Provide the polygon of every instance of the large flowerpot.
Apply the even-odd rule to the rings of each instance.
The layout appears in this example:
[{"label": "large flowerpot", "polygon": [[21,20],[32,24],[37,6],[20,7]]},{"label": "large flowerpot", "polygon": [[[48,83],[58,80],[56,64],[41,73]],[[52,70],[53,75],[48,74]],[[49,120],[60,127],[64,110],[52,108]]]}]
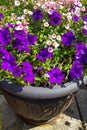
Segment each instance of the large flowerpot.
[{"label": "large flowerpot", "polygon": [[7,100],[9,104],[14,110],[17,114],[18,114],[27,122],[34,124],[40,124],[51,120],[55,118],[59,114],[67,109],[71,103],[75,93],[79,90],[80,87],[86,85],[87,83],[87,76],[83,77],[83,78],[66,83],[59,86],[55,86],[50,88],[36,87],[30,87],[18,84],[16,84],[4,79],[1,81],[0,82],[0,86],[2,89],[4,93],[4,95]]}]

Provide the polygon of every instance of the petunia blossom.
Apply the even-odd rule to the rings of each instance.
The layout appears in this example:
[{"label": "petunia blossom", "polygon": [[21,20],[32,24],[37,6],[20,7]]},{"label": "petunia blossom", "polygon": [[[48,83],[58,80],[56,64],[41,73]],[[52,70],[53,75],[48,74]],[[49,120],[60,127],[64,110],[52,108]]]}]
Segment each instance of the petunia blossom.
[{"label": "petunia blossom", "polygon": [[70,71],[70,75],[72,79],[72,80],[76,78],[79,78],[83,76],[83,66],[77,63],[74,63],[71,68]]},{"label": "petunia blossom", "polygon": [[64,74],[62,72],[59,68],[54,68],[51,70],[49,70],[47,74],[49,75],[49,82],[54,83],[60,84],[64,78]]}]

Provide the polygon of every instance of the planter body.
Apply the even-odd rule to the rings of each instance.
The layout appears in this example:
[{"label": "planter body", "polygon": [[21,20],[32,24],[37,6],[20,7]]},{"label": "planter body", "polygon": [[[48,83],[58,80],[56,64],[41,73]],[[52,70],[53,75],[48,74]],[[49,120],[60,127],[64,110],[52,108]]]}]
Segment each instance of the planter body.
[{"label": "planter body", "polygon": [[26,122],[31,123],[37,125],[46,122],[50,121],[55,118],[59,114],[67,109],[71,103],[74,97],[74,94],[78,91],[80,87],[86,85],[87,81],[87,77],[82,77],[84,78],[70,82],[67,83],[62,85],[51,88],[35,87],[29,87],[21,85],[15,84],[7,80],[4,80],[0,81],[0,86],[2,89],[4,93],[4,95],[9,104],[14,110],[14,111],[22,117]]}]

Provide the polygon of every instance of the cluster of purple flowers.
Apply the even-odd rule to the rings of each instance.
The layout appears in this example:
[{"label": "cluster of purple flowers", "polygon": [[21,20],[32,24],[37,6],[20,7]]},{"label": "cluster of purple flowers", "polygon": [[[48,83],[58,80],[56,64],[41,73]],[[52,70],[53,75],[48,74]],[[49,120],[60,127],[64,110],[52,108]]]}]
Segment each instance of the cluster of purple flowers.
[{"label": "cluster of purple flowers", "polygon": [[[49,24],[52,25],[57,26],[61,23],[62,19],[62,17],[60,13],[59,13],[55,10],[54,9],[52,14],[48,14],[48,17],[50,20]],[[36,21],[43,18],[43,16],[44,16],[42,11],[40,9],[36,9],[33,13],[33,19]]]},{"label": "cluster of purple flowers", "polygon": [[[40,41],[38,41],[38,36],[34,35],[33,30],[32,32],[31,30],[32,34],[27,32],[27,33],[23,30],[18,30],[14,29],[14,26],[18,26],[10,23],[8,23],[8,27],[4,27],[0,29],[0,50],[1,62],[1,66],[2,70],[9,71],[13,76],[17,77],[21,77],[23,78],[25,82],[30,82],[28,83],[33,84],[35,80],[35,76],[39,75],[40,74],[41,76],[41,72],[42,70],[43,74],[47,74],[48,76],[47,78],[48,82],[53,83],[60,84],[63,80],[65,76],[60,68],[58,68],[56,64],[54,68],[52,64],[51,66],[50,64],[50,71],[47,67],[47,70],[43,67],[48,58],[50,59],[50,63],[54,62],[52,59],[54,55],[55,50],[57,50],[55,46],[52,45],[55,43],[57,44],[56,40],[57,41],[58,41],[60,46],[67,46],[66,48],[70,47],[73,45],[74,45],[76,52],[73,59],[75,60],[71,62],[73,63],[73,64],[70,69],[69,74],[72,80],[73,79],[78,78],[82,76],[83,76],[83,64],[86,64],[87,66],[87,48],[84,42],[78,43],[76,43],[76,38],[74,34],[75,34],[73,30],[67,30],[69,29],[63,30],[63,33],[60,33],[60,41],[57,36],[57,33],[59,37],[59,33],[58,31],[55,35],[55,39],[53,36],[51,43],[52,42],[50,47],[52,47],[53,51],[51,52],[49,52],[49,45],[41,46],[40,47],[41,49],[38,48],[35,53],[34,57],[37,62],[37,59],[39,63],[38,65],[34,67],[30,61],[31,58],[26,60],[27,59],[23,59],[19,65],[17,61],[16,62],[16,58],[13,53],[10,52],[9,46],[10,42],[12,44],[12,48],[10,47],[12,49],[19,54],[25,54],[25,52],[30,54],[29,57],[32,53],[33,55],[33,52],[31,52],[31,47],[32,45],[32,49],[36,44],[40,43]],[[47,13],[48,22],[47,23],[48,25],[46,26],[59,26],[62,21],[62,16],[59,12],[54,9],[52,9],[52,13]],[[37,10],[33,11],[32,19],[34,22],[44,18],[44,14],[42,10],[39,9],[35,9]],[[79,17],[77,15],[73,15],[73,17],[74,23],[79,21]],[[81,18],[85,21],[86,23],[87,21],[87,15],[86,15]],[[87,29],[84,29],[83,27],[83,32],[87,37]],[[1,12],[0,15],[0,22],[4,17],[2,13]],[[10,31],[10,29],[12,29],[15,31]],[[51,30],[53,31],[49,34],[53,33],[54,30]],[[44,43],[48,41],[46,39],[46,41]],[[45,31],[44,35],[46,33]]]},{"label": "cluster of purple flowers", "polygon": [[15,31],[13,35],[14,35],[15,39],[12,43],[13,47],[13,49],[17,48],[19,50],[17,51],[22,51],[29,52],[30,51],[29,46],[30,45],[34,45],[34,44],[37,40],[37,36],[27,33],[29,34],[27,34],[22,30],[20,31]]},{"label": "cluster of purple flowers", "polygon": [[2,63],[1,66],[3,70],[7,70],[13,74],[15,76],[21,77],[20,76],[22,75],[22,71],[20,67],[17,66],[19,65],[17,65],[15,57],[13,56],[11,52],[9,52],[3,48],[1,47],[0,46],[0,51],[2,59]]}]

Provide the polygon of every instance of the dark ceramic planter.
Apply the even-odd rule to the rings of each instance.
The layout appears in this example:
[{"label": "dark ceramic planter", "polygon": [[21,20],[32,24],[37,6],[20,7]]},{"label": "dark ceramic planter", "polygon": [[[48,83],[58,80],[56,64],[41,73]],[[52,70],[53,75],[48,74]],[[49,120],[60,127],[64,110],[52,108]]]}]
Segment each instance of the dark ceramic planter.
[{"label": "dark ceramic planter", "polygon": [[26,122],[38,125],[39,124],[50,121],[55,118],[59,114],[67,109],[71,103],[73,98],[74,98],[75,93],[81,88],[87,84],[87,76],[84,76],[83,78],[66,83],[59,86],[55,86],[52,88],[34,87],[31,86],[31,87],[24,86],[19,84],[15,84],[9,81],[4,79],[1,81],[0,82],[0,88],[2,88],[5,97],[9,104],[14,110],[14,111],[22,117]]}]

